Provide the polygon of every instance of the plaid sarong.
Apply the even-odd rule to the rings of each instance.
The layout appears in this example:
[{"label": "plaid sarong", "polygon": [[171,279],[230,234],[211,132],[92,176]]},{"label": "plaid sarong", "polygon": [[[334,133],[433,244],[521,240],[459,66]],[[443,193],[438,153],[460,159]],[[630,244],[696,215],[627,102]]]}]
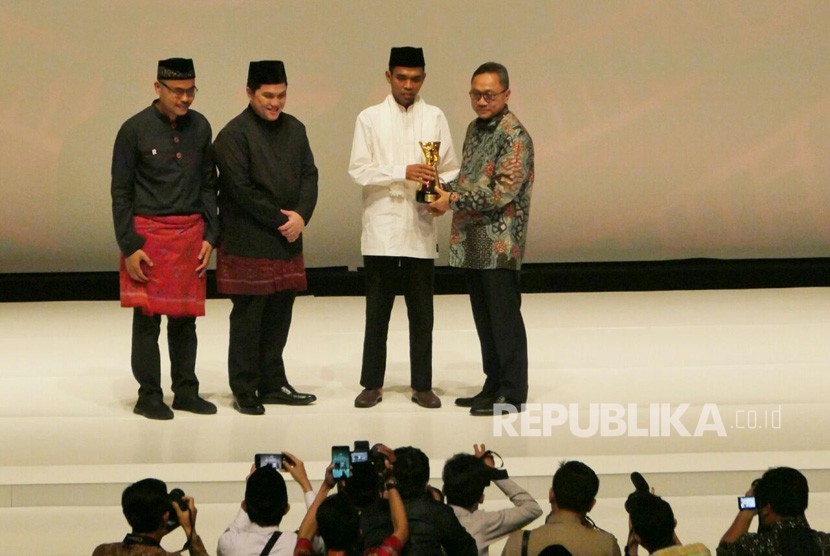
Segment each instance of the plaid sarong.
[{"label": "plaid sarong", "polygon": [[153,262],[152,268],[142,262],[142,270],[149,280],[146,284],[135,281],[127,274],[123,253],[120,259],[120,299],[122,307],[140,307],[145,315],[161,314],[174,317],[201,316],[205,315],[206,278],[198,276],[195,270],[199,263],[198,257],[204,236],[204,223],[200,214],[183,216],[134,216],[135,231],[146,239],[143,250]]}]

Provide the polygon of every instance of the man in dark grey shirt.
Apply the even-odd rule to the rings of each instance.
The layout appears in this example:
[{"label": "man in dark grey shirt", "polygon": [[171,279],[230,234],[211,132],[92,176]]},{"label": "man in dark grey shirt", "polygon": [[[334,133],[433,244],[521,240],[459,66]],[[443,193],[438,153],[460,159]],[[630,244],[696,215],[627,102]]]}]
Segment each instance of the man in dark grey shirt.
[{"label": "man in dark grey shirt", "polygon": [[197,91],[192,59],[173,58],[159,61],[155,89],[158,99],[123,124],[116,138],[113,151],[111,192],[114,227],[121,254],[120,279],[122,307],[133,307],[131,370],[139,384],[138,400],[133,411],[150,419],[173,419],[173,413],[164,402],[160,381],[160,356],[158,344],[161,315],[167,315],[174,408],[204,414],[216,413],[216,406],[198,396],[199,383],[195,375],[196,337],[195,317],[204,315],[205,289],[205,272],[219,233],[216,200],[215,170],[210,156],[211,128],[205,117],[189,108]]}]

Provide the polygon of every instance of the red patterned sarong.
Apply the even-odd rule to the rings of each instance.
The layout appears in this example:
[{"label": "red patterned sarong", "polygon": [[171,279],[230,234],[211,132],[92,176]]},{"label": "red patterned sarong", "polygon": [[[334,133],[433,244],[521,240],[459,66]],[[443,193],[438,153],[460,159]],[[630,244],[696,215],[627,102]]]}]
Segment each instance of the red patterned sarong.
[{"label": "red patterned sarong", "polygon": [[202,244],[204,232],[204,223],[200,214],[184,216],[134,216],[135,231],[146,239],[142,249],[154,263],[152,268],[142,262],[142,270],[149,280],[145,283],[134,281],[127,272],[123,253],[120,260],[120,298],[122,307],[140,307],[145,315],[161,314],[174,317],[201,316],[205,315],[206,278],[198,276],[195,270],[199,263],[198,257]]},{"label": "red patterned sarong", "polygon": [[302,253],[297,255],[290,259],[276,259],[252,258],[226,253],[220,248],[217,253],[217,266],[216,270],[217,288],[220,293],[230,295],[269,295],[277,292],[290,290],[299,291],[307,290],[307,282]]}]

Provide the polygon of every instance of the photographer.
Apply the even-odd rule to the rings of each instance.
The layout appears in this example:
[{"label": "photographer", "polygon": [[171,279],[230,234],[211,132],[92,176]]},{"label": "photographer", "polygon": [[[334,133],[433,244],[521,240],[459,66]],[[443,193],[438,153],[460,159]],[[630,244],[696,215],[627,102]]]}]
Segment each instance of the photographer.
[{"label": "photographer", "polygon": [[253,466],[246,480],[245,497],[235,518],[218,540],[217,555],[222,556],[292,555],[298,536],[293,532],[284,532],[279,530],[279,525],[290,508],[288,500],[286,484],[280,471],[287,471],[303,490],[306,506],[310,507],[316,498],[302,460],[288,452],[283,452],[281,459],[280,470],[270,463],[259,467]]},{"label": "photographer", "polygon": [[[486,450],[485,444],[475,444],[473,454],[458,453],[446,462],[443,471],[443,490],[448,503],[461,524],[475,539],[480,556],[489,555],[489,546],[502,537],[527,525],[542,514],[542,509],[530,494],[509,478],[505,469],[496,469],[492,453]],[[484,490],[492,481],[510,500],[515,507],[494,511],[487,511],[477,508],[484,500]]]},{"label": "photographer", "polygon": [[[717,550],[718,556],[748,555],[757,556],[806,556],[830,554],[830,534],[816,531],[810,528],[805,515],[808,505],[809,489],[806,477],[796,469],[785,467],[770,468],[762,477],[754,482],[745,495],[755,497],[755,509],[741,509],[732,524],[723,536]],[[749,533],[749,528],[756,514],[760,517],[758,533]]]},{"label": "photographer", "polygon": [[672,509],[669,503],[658,496],[646,490],[638,490],[629,495],[625,504],[625,508],[629,515],[629,526],[630,532],[625,552],[625,556],[635,556],[639,554],[638,548],[642,545],[651,555],[668,556],[710,556],[710,551],[701,543],[683,545],[677,536],[675,531],[677,523]]},{"label": "photographer", "polygon": [[[478,553],[475,541],[459,522],[452,509],[434,498],[427,484],[430,476],[429,459],[421,450],[411,447],[403,447],[395,450],[390,460],[400,495],[403,500],[408,522],[410,538],[405,550],[406,554],[439,554],[444,553],[456,556],[474,556]],[[389,505],[383,499],[362,511],[360,523],[360,527],[363,534],[364,546],[377,546],[392,533],[393,527],[391,522]]]},{"label": "photographer", "polygon": [[[309,556],[320,553],[313,549],[312,541],[318,532],[325,544],[327,555],[349,555],[361,553],[356,547],[360,541],[360,516],[357,508],[349,497],[343,492],[328,496],[335,483],[332,473],[332,465],[328,466],[324,482],[313,503],[309,508],[300,526],[294,556]],[[393,526],[392,534],[385,538],[378,546],[366,548],[361,552],[365,556],[399,556],[409,536],[407,517],[396,483],[390,469],[383,473],[384,491],[383,497],[389,502],[389,511]]]},{"label": "photographer", "polygon": [[535,529],[511,533],[501,556],[539,556],[544,549],[553,545],[560,545],[576,556],[620,556],[621,553],[616,538],[611,534],[597,527],[588,515],[595,505],[599,486],[599,478],[591,468],[581,461],[563,461],[553,476],[552,486],[549,492],[549,499],[552,510],[543,525]]},{"label": "photographer", "polygon": [[[195,529],[197,511],[192,497],[186,496],[177,489],[168,494],[166,483],[157,479],[147,478],[128,486],[122,494],[122,512],[133,530],[121,542],[98,545],[91,556],[162,556],[179,554],[186,549],[191,556],[206,556],[207,552]],[[160,540],[180,525],[188,539],[181,551],[169,552],[160,547]]]}]

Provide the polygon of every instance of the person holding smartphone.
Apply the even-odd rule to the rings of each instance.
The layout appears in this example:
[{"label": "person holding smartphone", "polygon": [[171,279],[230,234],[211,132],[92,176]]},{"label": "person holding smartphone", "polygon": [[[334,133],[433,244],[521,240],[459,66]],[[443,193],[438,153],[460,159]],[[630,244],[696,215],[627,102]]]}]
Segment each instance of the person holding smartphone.
[{"label": "person holding smartphone", "polygon": [[[254,554],[261,554],[275,556],[292,554],[297,538],[295,532],[281,531],[279,527],[282,520],[290,509],[285,481],[282,476],[282,472],[288,472],[302,488],[307,508],[314,502],[315,495],[305,469],[303,461],[288,451],[281,454],[259,454],[246,480],[245,497],[234,520],[219,538],[217,552],[218,556],[240,556]],[[281,459],[281,468],[277,469],[272,462]]]},{"label": "person holding smartphone", "polygon": [[[788,467],[778,467],[767,470],[762,477],[754,482],[745,495],[755,497],[755,509],[740,508],[733,522],[724,534],[717,549],[718,556],[735,556],[796,555],[805,556],[830,554],[830,534],[813,530],[807,521],[805,513],[808,506],[809,489],[806,477],[798,470]],[[749,529],[756,514],[759,519],[758,533],[750,533]]]},{"label": "person holding smartphone", "polygon": [[[333,555],[357,553],[355,548],[359,543],[361,534],[358,509],[344,493],[329,495],[336,483],[333,473],[334,464],[330,464],[326,471],[326,478],[313,503],[309,508],[299,528],[297,541],[293,554],[297,556],[310,556],[321,553],[314,548],[314,540],[322,538],[326,548],[325,555]],[[389,511],[394,531],[377,546],[365,548],[362,552],[363,556],[397,556],[402,554],[403,548],[409,537],[408,521],[403,501],[398,491],[398,486],[389,467],[384,475],[383,498],[388,501]]]}]

